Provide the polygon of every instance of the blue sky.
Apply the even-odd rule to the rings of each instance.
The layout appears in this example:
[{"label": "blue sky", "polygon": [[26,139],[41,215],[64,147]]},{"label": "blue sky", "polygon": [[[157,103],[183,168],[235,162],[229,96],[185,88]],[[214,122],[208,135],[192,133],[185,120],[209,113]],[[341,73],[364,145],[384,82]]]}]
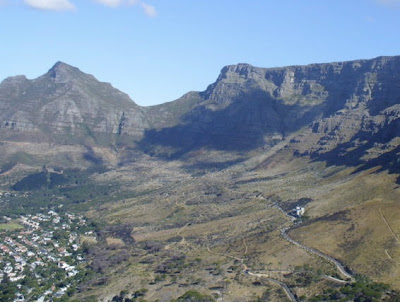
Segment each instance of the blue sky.
[{"label": "blue sky", "polygon": [[125,92],[138,104],[146,106],[174,100],[191,90],[202,91],[217,78],[222,67],[229,64],[246,63],[261,67],[270,67],[371,58],[383,55],[400,55],[400,0],[250,0],[246,1],[208,0],[0,0],[0,81],[9,76],[24,74],[29,78],[34,78],[46,72],[58,61],[68,63]]}]

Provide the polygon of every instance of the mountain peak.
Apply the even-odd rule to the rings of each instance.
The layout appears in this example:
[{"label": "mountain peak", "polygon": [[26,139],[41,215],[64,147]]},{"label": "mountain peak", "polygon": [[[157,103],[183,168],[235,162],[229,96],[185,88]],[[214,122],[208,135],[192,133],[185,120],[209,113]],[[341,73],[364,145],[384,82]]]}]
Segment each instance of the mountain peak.
[{"label": "mountain peak", "polygon": [[263,72],[264,69],[255,67],[249,64],[245,63],[238,63],[240,64],[226,66],[222,69],[218,79],[216,81],[220,81],[224,79],[235,79],[239,77],[246,79],[253,76],[262,76]]},{"label": "mountain peak", "polygon": [[79,70],[79,69],[75,67],[61,61],[57,61],[50,70],[62,71],[62,70],[66,71],[67,70]]},{"label": "mountain peak", "polygon": [[83,73],[79,70],[79,69],[63,62],[59,61],[54,64],[54,66],[48,71],[48,75],[52,78],[57,82],[66,82],[78,76]]}]

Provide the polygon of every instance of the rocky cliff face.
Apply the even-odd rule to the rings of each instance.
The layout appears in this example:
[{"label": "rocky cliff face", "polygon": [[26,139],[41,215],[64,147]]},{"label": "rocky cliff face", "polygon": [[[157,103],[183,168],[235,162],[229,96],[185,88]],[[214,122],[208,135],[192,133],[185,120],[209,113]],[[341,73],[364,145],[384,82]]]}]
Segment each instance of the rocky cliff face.
[{"label": "rocky cliff face", "polygon": [[347,163],[376,159],[388,152],[397,152],[398,142],[400,107],[400,57],[381,57],[377,59],[276,68],[257,68],[247,64],[241,64],[224,67],[216,81],[203,92],[192,92],[173,102],[146,108],[138,106],[125,95],[108,84],[97,81],[94,77],[64,63],[58,63],[44,75],[32,81],[20,76],[5,79],[0,86],[0,135],[3,140],[44,141],[67,144],[129,146],[136,144],[142,151],[165,156],[176,156],[198,149],[208,149],[243,152],[258,149],[267,149],[289,137],[293,138],[288,146],[297,154],[322,158],[326,160],[340,158]]},{"label": "rocky cliff face", "polygon": [[[167,126],[160,130],[147,130],[142,143],[149,149],[162,146],[169,152],[184,152],[191,149],[205,147],[214,149],[242,151],[269,147],[301,130],[300,134],[291,141],[297,153],[318,155],[334,149],[344,142],[366,140],[374,133],[394,122],[397,118],[398,107],[400,103],[400,57],[381,57],[376,59],[313,65],[265,69],[243,64],[224,67],[216,82],[209,86],[207,90],[199,94],[201,100],[197,99],[194,106],[182,115],[178,123]],[[157,107],[168,111],[166,104]],[[391,137],[396,133],[391,131]]]},{"label": "rocky cliff face", "polygon": [[[350,70],[349,74],[342,80],[342,84],[334,90],[343,96],[335,100],[340,106],[313,121],[304,132],[292,141],[294,146],[300,154],[310,154],[315,158],[326,160],[333,164],[360,165],[365,163],[368,168],[372,163],[389,168],[394,171],[398,171],[397,155],[399,151],[400,117],[400,57],[382,57],[377,59],[342,63],[340,69],[346,68]],[[388,158],[392,158],[389,163]]]}]

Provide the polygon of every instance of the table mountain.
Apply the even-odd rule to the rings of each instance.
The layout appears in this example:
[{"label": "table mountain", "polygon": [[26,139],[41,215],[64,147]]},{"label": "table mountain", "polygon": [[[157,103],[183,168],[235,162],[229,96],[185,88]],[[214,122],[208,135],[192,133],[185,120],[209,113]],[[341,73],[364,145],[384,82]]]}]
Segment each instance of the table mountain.
[{"label": "table mountain", "polygon": [[388,151],[397,153],[398,116],[400,111],[400,57],[380,57],[375,59],[275,68],[259,68],[246,64],[233,65],[224,67],[216,81],[203,92],[190,92],[178,100],[152,107],[139,107],[125,94],[113,88],[110,84],[97,81],[94,77],[60,61],[44,75],[31,81],[22,76],[7,78],[0,84],[0,137],[5,141],[42,142],[69,145],[121,147],[132,147],[153,155],[176,157],[194,150],[205,149],[243,153],[254,150],[268,149],[289,137],[293,139],[288,146],[297,154],[314,156],[325,160],[336,159],[340,154],[344,162],[359,163],[360,159],[376,159]]},{"label": "table mountain", "polygon": [[[376,59],[278,68],[257,68],[247,64],[234,65],[223,68],[216,82],[209,86],[205,92],[188,94],[178,101],[153,107],[149,111],[165,117],[161,126],[147,130],[141,144],[147,150],[159,150],[162,146],[169,152],[183,152],[204,147],[212,149],[235,151],[246,151],[258,148],[268,148],[295,133],[300,133],[292,142],[295,150],[300,154],[312,154],[316,156],[335,149],[344,142],[365,141],[379,132],[384,134],[386,143],[396,136],[397,119],[400,103],[400,57],[381,57]],[[179,112],[180,118],[171,118],[175,105],[184,102],[191,105],[184,111]],[[169,125],[165,120],[172,121]]]}]

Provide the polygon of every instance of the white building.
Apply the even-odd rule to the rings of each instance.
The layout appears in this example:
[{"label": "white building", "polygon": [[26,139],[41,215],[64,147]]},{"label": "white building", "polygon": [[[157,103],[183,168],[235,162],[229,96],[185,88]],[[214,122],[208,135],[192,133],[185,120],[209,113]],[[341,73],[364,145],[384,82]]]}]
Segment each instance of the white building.
[{"label": "white building", "polygon": [[296,206],[296,215],[299,217],[303,216],[305,212],[305,208],[304,207]]}]

